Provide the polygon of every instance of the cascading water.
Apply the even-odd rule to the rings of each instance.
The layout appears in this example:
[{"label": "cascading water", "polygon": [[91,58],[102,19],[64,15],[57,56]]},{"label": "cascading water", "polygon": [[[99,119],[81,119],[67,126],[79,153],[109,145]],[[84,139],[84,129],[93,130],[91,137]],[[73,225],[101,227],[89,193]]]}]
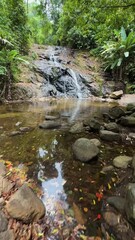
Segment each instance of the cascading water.
[{"label": "cascading water", "polygon": [[77,96],[80,100],[82,97],[81,86],[79,85],[78,80],[76,74],[73,70],[74,69],[70,69],[70,74],[74,81],[74,84],[77,92],[76,93]]},{"label": "cascading water", "polygon": [[85,83],[88,83],[87,78],[85,81],[85,77],[82,77],[80,73],[77,72],[72,69],[71,61],[69,61],[70,58],[67,59],[65,55],[66,50],[62,50],[64,49],[59,47],[54,47],[56,48],[50,46],[47,49],[44,53],[41,59],[42,60],[36,60],[35,63],[39,72],[42,74],[45,79],[45,84],[42,84],[42,91],[44,96],[50,96],[70,98],[75,97],[79,99],[86,98],[90,96],[90,91]]}]

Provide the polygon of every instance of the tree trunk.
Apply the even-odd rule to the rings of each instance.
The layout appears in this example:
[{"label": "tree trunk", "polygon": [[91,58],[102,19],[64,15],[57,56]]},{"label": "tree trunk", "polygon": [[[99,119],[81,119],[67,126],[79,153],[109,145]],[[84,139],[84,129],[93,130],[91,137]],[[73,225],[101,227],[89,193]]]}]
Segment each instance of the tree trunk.
[{"label": "tree trunk", "polygon": [[12,81],[12,77],[11,68],[10,64],[8,64],[7,69],[7,100],[11,101],[10,100],[12,99],[11,94]]}]

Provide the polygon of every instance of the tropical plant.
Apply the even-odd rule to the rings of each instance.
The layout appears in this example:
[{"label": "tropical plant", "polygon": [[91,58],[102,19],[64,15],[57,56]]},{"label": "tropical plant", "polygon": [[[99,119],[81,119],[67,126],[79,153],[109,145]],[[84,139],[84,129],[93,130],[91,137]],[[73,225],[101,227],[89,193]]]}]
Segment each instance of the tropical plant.
[{"label": "tropical plant", "polygon": [[103,45],[101,52],[101,54],[104,59],[105,70],[111,70],[113,73],[114,77],[118,79],[119,80],[124,80],[127,75],[128,66],[133,63],[134,65],[135,44],[135,32],[131,32],[127,35],[125,30],[123,26],[120,31],[115,31],[114,30],[115,36],[114,40],[108,41]]},{"label": "tropical plant", "polygon": [[11,91],[12,84],[15,78],[15,74],[18,70],[18,64],[20,61],[26,63],[24,64],[28,64],[28,61],[27,61],[21,56],[17,50],[12,50],[4,48],[4,49],[0,51],[0,80],[1,78],[0,86],[1,92],[0,96],[2,97],[3,96],[7,98],[9,100],[11,100],[12,96]]}]

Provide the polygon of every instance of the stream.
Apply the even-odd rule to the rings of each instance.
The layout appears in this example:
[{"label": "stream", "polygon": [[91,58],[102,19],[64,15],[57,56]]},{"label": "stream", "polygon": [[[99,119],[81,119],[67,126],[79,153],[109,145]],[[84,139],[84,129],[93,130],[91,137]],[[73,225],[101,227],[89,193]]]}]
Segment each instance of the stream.
[{"label": "stream", "polygon": [[[64,229],[68,234],[79,224],[85,224],[86,229],[79,232],[89,236],[95,236],[100,235],[100,225],[103,220],[97,218],[103,210],[103,202],[97,199],[96,194],[101,188],[105,188],[104,201],[107,197],[112,195],[116,190],[115,181],[111,180],[117,178],[115,171],[106,175],[99,173],[104,165],[110,165],[114,157],[123,153],[129,155],[133,155],[133,149],[131,145],[127,145],[116,143],[110,143],[101,141],[100,153],[98,159],[90,163],[83,163],[75,159],[72,149],[72,145],[78,137],[98,138],[98,135],[91,132],[86,132],[78,134],[73,134],[69,132],[70,127],[75,123],[89,118],[98,113],[99,115],[103,112],[108,110],[113,105],[110,103],[94,102],[90,100],[64,99],[49,99],[43,102],[23,103],[17,103],[0,105],[0,157],[5,160],[9,160],[13,162],[14,166],[24,169],[27,173],[29,178],[33,179],[41,188],[43,192],[42,200],[46,206],[48,221],[52,226],[49,239],[60,239],[59,235],[57,236],[57,229]],[[62,126],[58,129],[39,129],[39,125],[44,119],[46,115],[59,115]],[[12,135],[11,133],[20,129],[20,127],[27,127],[29,130],[18,135]]]}]

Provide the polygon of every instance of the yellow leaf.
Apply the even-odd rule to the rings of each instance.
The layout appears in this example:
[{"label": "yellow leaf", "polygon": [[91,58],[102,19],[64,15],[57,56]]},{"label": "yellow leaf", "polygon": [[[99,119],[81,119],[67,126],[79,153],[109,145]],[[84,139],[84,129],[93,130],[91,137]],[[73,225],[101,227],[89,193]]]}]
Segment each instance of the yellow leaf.
[{"label": "yellow leaf", "polygon": [[111,187],[111,186],[108,182],[108,188],[110,191]]},{"label": "yellow leaf", "polygon": [[54,229],[52,232],[52,234],[54,234],[58,233],[58,229]]},{"label": "yellow leaf", "polygon": [[43,233],[38,233],[38,237],[43,237]]},{"label": "yellow leaf", "polygon": [[84,207],[86,208],[83,208],[84,212],[88,213],[86,212],[88,212],[88,208]]},{"label": "yellow leaf", "polygon": [[83,240],[87,240],[87,236],[83,235],[80,235],[80,238]]},{"label": "yellow leaf", "polygon": [[96,205],[96,201],[94,199],[93,201],[93,205]]}]

